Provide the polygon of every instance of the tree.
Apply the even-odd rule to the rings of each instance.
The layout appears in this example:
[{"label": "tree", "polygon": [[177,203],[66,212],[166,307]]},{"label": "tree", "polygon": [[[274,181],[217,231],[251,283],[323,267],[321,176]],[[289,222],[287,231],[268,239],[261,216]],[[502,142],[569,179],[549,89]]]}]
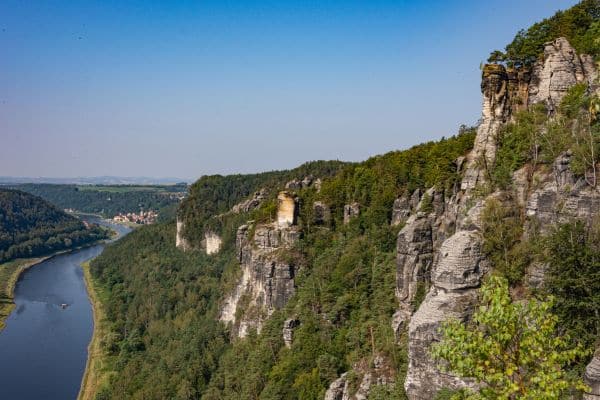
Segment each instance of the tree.
[{"label": "tree", "polygon": [[557,331],[558,318],[551,313],[552,301],[541,301],[534,299],[523,301],[512,301],[506,279],[494,275],[481,288],[482,302],[469,323],[464,324],[457,320],[450,320],[442,325],[443,340],[432,348],[432,355],[436,359],[445,361],[443,368],[447,369],[458,376],[474,378],[480,386],[479,393],[470,392],[469,399],[557,399],[569,390],[585,390],[584,386],[580,379],[570,376],[564,368],[586,354],[580,346],[572,346],[568,337],[560,335]]}]

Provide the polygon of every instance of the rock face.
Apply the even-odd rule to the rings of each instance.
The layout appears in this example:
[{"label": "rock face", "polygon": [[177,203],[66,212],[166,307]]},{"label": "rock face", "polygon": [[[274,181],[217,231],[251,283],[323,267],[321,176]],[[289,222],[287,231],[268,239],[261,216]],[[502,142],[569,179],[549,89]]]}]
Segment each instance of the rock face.
[{"label": "rock face", "polygon": [[253,197],[244,201],[233,206],[231,212],[238,214],[244,212],[248,212],[258,208],[267,197],[269,192],[264,188],[254,193]]},{"label": "rock face", "polygon": [[[295,292],[295,283],[296,267],[292,261],[281,259],[282,250],[289,250],[300,237],[300,229],[294,225],[297,211],[295,197],[287,192],[281,192],[278,197],[277,221],[269,224],[249,225],[243,225],[239,227],[236,236],[236,245],[238,260],[240,264],[241,275],[234,290],[226,298],[221,309],[220,320],[232,324],[232,334],[238,337],[245,337],[251,328],[260,332],[263,323],[275,310],[283,307]],[[289,327],[291,344],[291,332],[295,326],[290,320]]]},{"label": "rock face", "polygon": [[222,240],[220,236],[215,233],[211,231],[207,231],[205,234],[205,243],[204,243],[207,255],[210,255],[218,253],[220,249],[222,244]]},{"label": "rock face", "polygon": [[[518,110],[543,102],[552,114],[570,87],[580,82],[588,82],[598,75],[588,56],[578,56],[566,40],[561,38],[546,45],[544,58],[531,69],[512,70],[500,65],[485,65],[482,75],[483,110],[473,149],[460,164],[464,164],[464,173],[460,188],[449,196],[443,196],[429,190],[426,197],[432,201],[424,215],[418,212],[423,206],[423,198],[416,213],[406,218],[407,208],[414,212],[405,199],[399,199],[394,207],[397,222],[407,218],[398,238],[397,293],[400,305],[392,324],[395,330],[408,325],[408,339],[409,361],[405,387],[409,400],[431,400],[441,388],[454,389],[471,386],[470,382],[439,371],[438,366],[429,356],[429,349],[432,343],[440,339],[438,330],[441,323],[449,318],[468,320],[477,302],[477,291],[489,266],[482,252],[481,213],[485,204],[485,199],[476,200],[473,190],[486,181],[487,168],[495,162],[498,130],[511,119]],[[585,184],[585,180],[575,180],[570,170],[570,153],[563,153],[554,163],[551,173],[536,173],[531,180],[529,171],[525,169],[515,172],[515,198],[525,209],[529,223],[543,228],[575,217],[588,221],[600,212],[600,192]],[[426,282],[428,269],[432,286],[416,312],[406,305],[417,283]],[[596,390],[600,389],[600,361],[595,357],[588,367],[586,379]],[[543,281],[544,265],[532,265],[527,275],[532,285],[539,286]]]},{"label": "rock face", "polygon": [[183,237],[183,230],[185,229],[185,225],[184,224],[181,220],[177,219],[176,224],[176,247],[184,251],[191,249],[189,243],[186,238]]},{"label": "rock face", "polygon": [[391,225],[394,226],[399,225],[405,222],[413,211],[411,205],[410,198],[406,195],[404,195],[399,197],[394,201],[392,213]]},{"label": "rock face", "polygon": [[286,191],[278,193],[278,199],[277,222],[281,227],[290,226],[296,223],[297,213],[297,209],[296,198],[290,193]]},{"label": "rock face", "polygon": [[313,205],[313,210],[314,220],[313,222],[317,225],[326,225],[331,219],[331,213],[330,209],[328,205],[320,201],[316,201]]},{"label": "rock face", "polygon": [[388,360],[379,354],[374,358],[372,367],[365,359],[353,365],[353,371],[360,376],[360,382],[357,388],[353,390],[349,381],[347,372],[331,383],[324,396],[324,400],[367,400],[372,386],[375,385],[385,385],[393,383],[393,368]]},{"label": "rock face", "polygon": [[597,400],[600,396],[600,355],[596,354],[586,368],[584,379],[585,382],[591,389],[584,397],[585,400]]},{"label": "rock face", "polygon": [[477,301],[477,290],[484,274],[489,268],[481,249],[483,240],[476,231],[460,231],[443,242],[438,252],[438,261],[432,273],[432,287],[422,304],[412,317],[409,326],[409,366],[405,386],[409,398],[422,400],[434,398],[436,393],[442,388],[455,389],[468,386],[466,382],[450,375],[440,373],[436,364],[429,355],[429,348],[433,342],[440,340],[439,328],[443,322],[449,318],[464,320],[470,316]]},{"label": "rock face", "polygon": [[293,340],[293,335],[294,331],[300,324],[300,320],[293,318],[285,319],[282,331],[282,335],[284,343],[287,348],[291,348]]},{"label": "rock face", "polygon": [[236,240],[238,255],[242,274],[235,289],[225,300],[221,310],[220,320],[233,323],[233,335],[240,337],[245,337],[250,329],[256,329],[259,333],[265,319],[271,315],[274,310],[282,308],[295,292],[294,280],[296,272],[296,267],[293,263],[280,259],[279,250],[288,249],[298,240],[300,234],[296,226],[281,227],[277,224],[257,225],[254,229],[254,235],[251,237],[252,227],[248,225],[241,226],[238,230]]},{"label": "rock face", "polygon": [[433,249],[432,228],[430,219],[424,215],[418,215],[399,232],[397,240],[396,279],[396,293],[400,306],[394,317],[393,329],[398,334],[403,323],[409,319],[414,310],[413,302],[418,291],[425,292],[429,290],[431,269],[433,262]]},{"label": "rock face", "polygon": [[350,221],[352,219],[360,214],[360,207],[359,203],[353,202],[355,203],[348,204],[344,206],[343,223],[347,225]]},{"label": "rock face", "polygon": [[551,112],[556,109],[564,96],[571,87],[578,83],[585,82],[592,83],[596,75],[595,67],[592,59],[588,56],[579,56],[566,39],[561,37],[545,45],[544,53],[544,57],[534,65],[529,90],[529,96],[528,103],[531,105],[537,103],[544,102]]}]

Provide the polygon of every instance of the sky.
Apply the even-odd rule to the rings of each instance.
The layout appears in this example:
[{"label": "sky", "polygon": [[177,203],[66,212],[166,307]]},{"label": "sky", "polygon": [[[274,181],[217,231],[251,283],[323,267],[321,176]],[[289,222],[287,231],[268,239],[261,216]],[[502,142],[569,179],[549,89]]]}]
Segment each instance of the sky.
[{"label": "sky", "polygon": [[308,160],[331,159],[354,161],[456,133],[460,124],[475,124],[481,115],[480,65],[493,49],[502,49],[520,29],[577,3],[573,0],[506,0],[499,2],[475,0],[387,1],[381,0],[167,1],[81,0],[47,1],[1,0],[0,5],[0,176],[68,177],[113,175],[194,178],[207,174],[243,173],[292,168]]}]

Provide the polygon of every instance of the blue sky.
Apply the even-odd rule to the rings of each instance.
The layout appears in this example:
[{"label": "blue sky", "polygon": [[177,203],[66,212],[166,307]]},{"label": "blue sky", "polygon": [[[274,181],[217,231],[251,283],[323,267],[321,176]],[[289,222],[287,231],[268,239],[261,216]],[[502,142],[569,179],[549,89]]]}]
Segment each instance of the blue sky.
[{"label": "blue sky", "polygon": [[480,116],[481,103],[479,66],[493,49],[504,47],[518,30],[577,2],[564,0],[442,1],[121,1],[0,1],[0,175],[64,177],[108,175],[194,178],[204,174],[246,172],[291,168],[307,160],[324,159],[357,160],[455,133],[460,123],[474,124]]}]

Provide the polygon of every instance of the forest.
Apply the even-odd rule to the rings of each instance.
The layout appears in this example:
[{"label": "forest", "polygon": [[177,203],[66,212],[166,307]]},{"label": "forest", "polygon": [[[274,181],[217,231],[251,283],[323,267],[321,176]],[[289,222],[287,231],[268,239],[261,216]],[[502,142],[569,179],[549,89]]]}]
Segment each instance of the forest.
[{"label": "forest", "polygon": [[26,258],[38,256],[96,241],[108,237],[108,233],[104,229],[94,226],[86,226],[78,219],[65,213],[61,210],[38,197],[24,192],[8,189],[0,189],[0,263],[17,258]]},{"label": "forest", "polygon": [[169,212],[179,203],[179,196],[185,194],[187,188],[187,184],[181,184],[166,186],[159,185],[153,186],[123,185],[110,186],[96,185],[38,184],[19,184],[10,187],[36,195],[63,209],[72,209],[78,212],[103,215],[103,217],[110,218],[120,213],[139,212],[139,209]]}]

